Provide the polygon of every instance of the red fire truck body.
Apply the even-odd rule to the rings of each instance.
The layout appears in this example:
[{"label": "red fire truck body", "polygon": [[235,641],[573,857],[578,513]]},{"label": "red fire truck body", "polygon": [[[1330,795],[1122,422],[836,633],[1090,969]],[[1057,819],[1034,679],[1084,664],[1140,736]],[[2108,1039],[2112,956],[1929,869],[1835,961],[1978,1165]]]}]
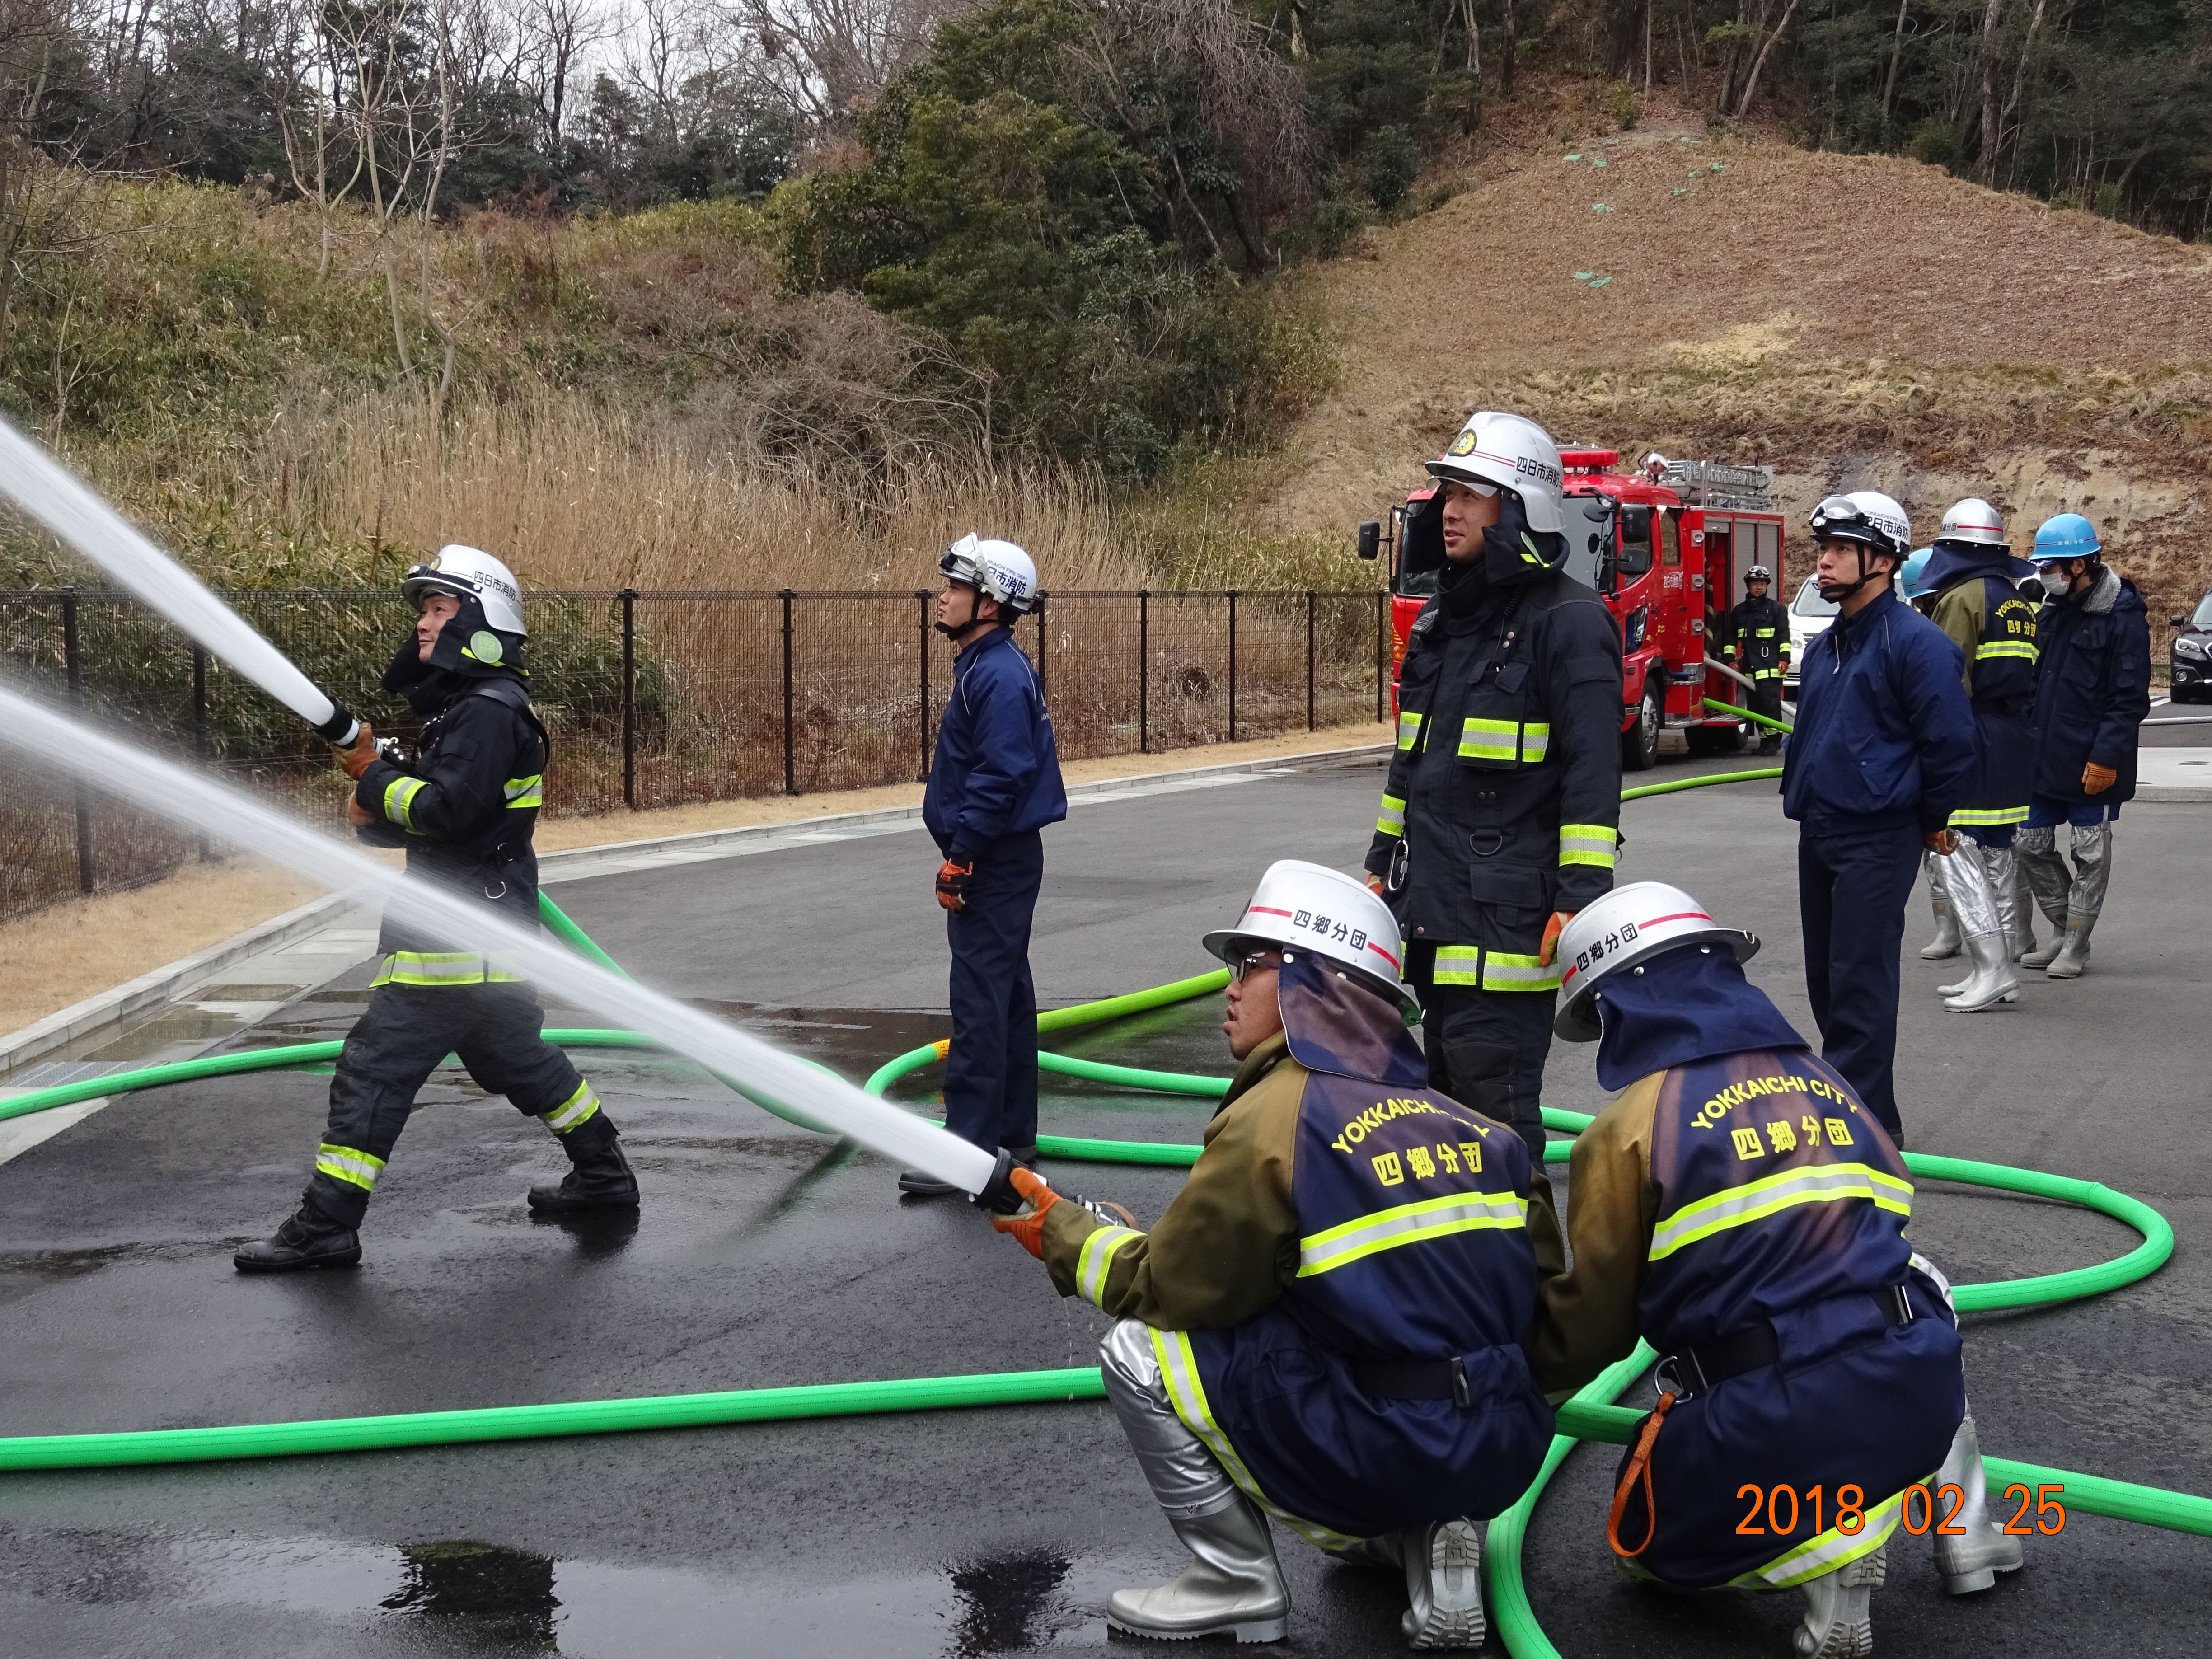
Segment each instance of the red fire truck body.
[{"label": "red fire truck body", "polygon": [[[1629,474],[1614,471],[1619,453],[1610,449],[1563,449],[1569,554],[1566,570],[1599,592],[1622,630],[1624,674],[1622,752],[1624,767],[1640,771],[1654,763],[1662,729],[1682,730],[1693,753],[1724,752],[1741,747],[1746,726],[1704,707],[1705,698],[1741,707],[1743,693],[1736,682],[1707,666],[1708,640],[1724,637],[1726,612],[1743,596],[1742,573],[1756,562],[1780,574],[1783,520],[1771,494],[1771,469],[1701,462],[1667,463]],[[1443,560],[1437,486],[1419,489],[1392,511],[1388,538],[1376,523],[1361,526],[1361,556],[1375,556],[1386,539],[1390,548],[1394,643],[1393,690],[1412,622],[1434,592]]]}]

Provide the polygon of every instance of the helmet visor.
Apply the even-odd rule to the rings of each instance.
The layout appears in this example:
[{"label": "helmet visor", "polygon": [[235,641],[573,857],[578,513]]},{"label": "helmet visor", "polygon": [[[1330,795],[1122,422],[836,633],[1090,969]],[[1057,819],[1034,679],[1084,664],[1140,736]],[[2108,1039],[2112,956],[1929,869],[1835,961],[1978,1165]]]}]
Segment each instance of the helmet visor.
[{"label": "helmet visor", "polygon": [[1869,523],[1860,507],[1846,496],[1836,495],[1824,499],[1814,509],[1808,520],[1810,527],[1817,537],[1835,528],[1864,529]]}]

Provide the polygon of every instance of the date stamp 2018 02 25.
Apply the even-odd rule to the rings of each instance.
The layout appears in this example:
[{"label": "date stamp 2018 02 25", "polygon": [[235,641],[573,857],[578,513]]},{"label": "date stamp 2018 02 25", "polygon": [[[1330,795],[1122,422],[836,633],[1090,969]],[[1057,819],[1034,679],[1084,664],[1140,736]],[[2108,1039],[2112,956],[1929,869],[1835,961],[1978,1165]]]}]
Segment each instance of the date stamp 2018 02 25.
[{"label": "date stamp 2018 02 25", "polygon": [[[1735,1493],[1739,1500],[1748,1498],[1750,1507],[1734,1529],[1738,1535],[1789,1537],[1805,1528],[1812,1537],[1829,1529],[1825,1516],[1832,1511],[1834,1530],[1855,1537],[1866,1525],[1864,1491],[1855,1484],[1838,1485],[1831,1494],[1820,1484],[1802,1492],[1786,1483],[1766,1487],[1747,1482]],[[1923,1484],[1905,1490],[1902,1524],[1911,1534],[1964,1535],[1966,1528],[1956,1522],[1966,1502],[1963,1489],[1957,1483],[1944,1482],[1932,1490]],[[2058,1498],[2064,1486],[2012,1484],[2004,1489],[2004,1503],[2020,1502],[2001,1529],[2012,1536],[2057,1535],[2066,1526],[2066,1510]]]}]

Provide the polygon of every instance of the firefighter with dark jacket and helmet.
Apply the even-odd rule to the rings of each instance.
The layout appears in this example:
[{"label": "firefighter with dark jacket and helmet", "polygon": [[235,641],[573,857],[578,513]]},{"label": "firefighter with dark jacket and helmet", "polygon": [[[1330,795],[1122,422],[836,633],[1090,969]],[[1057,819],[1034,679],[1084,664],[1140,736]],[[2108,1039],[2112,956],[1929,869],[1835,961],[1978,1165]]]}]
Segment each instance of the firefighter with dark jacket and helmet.
[{"label": "firefighter with dark jacket and helmet", "polygon": [[[1751,711],[1778,720],[1781,717],[1783,688],[1790,663],[1791,641],[1788,613],[1780,601],[1770,596],[1773,574],[1765,565],[1754,564],[1746,573],[1746,598],[1729,612],[1727,626],[1738,670],[1753,682],[1747,705]],[[1759,752],[1769,755],[1780,750],[1782,733],[1771,726],[1760,728]]]},{"label": "firefighter with dark jacket and helmet", "polygon": [[1541,1163],[1545,1141],[1539,1103],[1559,976],[1553,951],[1567,918],[1610,889],[1617,857],[1623,685],[1620,629],[1595,591],[1564,572],[1563,474],[1557,447],[1541,428],[1519,415],[1478,411],[1429,470],[1442,487],[1406,520],[1407,540],[1440,536],[1444,557],[1437,592],[1413,623],[1401,667],[1397,745],[1365,867],[1403,926],[1408,978],[1423,1004],[1431,1086],[1513,1127],[1529,1147],[1546,1218],[1536,1224],[1540,1254],[1558,1244]]},{"label": "firefighter with dark jacket and helmet", "polygon": [[[599,1097],[563,1053],[542,1037],[543,1011],[529,985],[478,952],[440,949],[386,921],[368,1008],[348,1036],[331,1083],[327,1124],[301,1206],[269,1239],[245,1246],[234,1258],[240,1270],[261,1273],[356,1265],[361,1257],[357,1230],[422,1086],[447,1054],[456,1053],[477,1083],[542,1122],[559,1141],[573,1166],[562,1182],[530,1189],[529,1206],[544,1212],[636,1207],[639,1188]],[[338,758],[356,784],[348,814],[362,842],[405,849],[408,876],[449,890],[457,907],[484,906],[527,927],[538,926],[538,879],[532,837],[550,745],[531,704],[521,656],[526,634],[517,581],[501,562],[474,548],[452,544],[408,573],[402,591],[419,618],[383,676],[383,688],[403,697],[425,722],[412,764],[390,759],[366,726]]]}]

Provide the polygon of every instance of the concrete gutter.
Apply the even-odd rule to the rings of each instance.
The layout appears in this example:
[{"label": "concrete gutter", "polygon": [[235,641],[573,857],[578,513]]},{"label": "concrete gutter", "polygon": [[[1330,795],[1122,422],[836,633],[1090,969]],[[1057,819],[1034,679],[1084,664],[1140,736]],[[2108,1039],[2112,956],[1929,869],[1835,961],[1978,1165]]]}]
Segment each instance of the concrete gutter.
[{"label": "concrete gutter", "polygon": [[[0,1073],[4,1073],[143,1011],[176,1000],[180,993],[240,961],[314,933],[357,902],[343,894],[328,894],[201,951],[83,1000],[0,1039]],[[540,868],[556,881],[569,869],[616,858],[665,854],[711,859],[718,849],[743,850],[747,843],[801,837],[837,837],[858,830],[920,822],[921,808],[917,805],[602,844],[540,854]],[[1068,787],[1070,801],[1112,798],[1133,791],[1199,784],[1383,754],[1391,748],[1388,743],[1103,780]]]},{"label": "concrete gutter", "polygon": [[0,1039],[0,1073],[7,1072],[85,1036],[116,1024],[144,1009],[173,1001],[180,992],[244,959],[312,933],[356,902],[342,894],[327,894],[185,957],[76,1003]]}]

